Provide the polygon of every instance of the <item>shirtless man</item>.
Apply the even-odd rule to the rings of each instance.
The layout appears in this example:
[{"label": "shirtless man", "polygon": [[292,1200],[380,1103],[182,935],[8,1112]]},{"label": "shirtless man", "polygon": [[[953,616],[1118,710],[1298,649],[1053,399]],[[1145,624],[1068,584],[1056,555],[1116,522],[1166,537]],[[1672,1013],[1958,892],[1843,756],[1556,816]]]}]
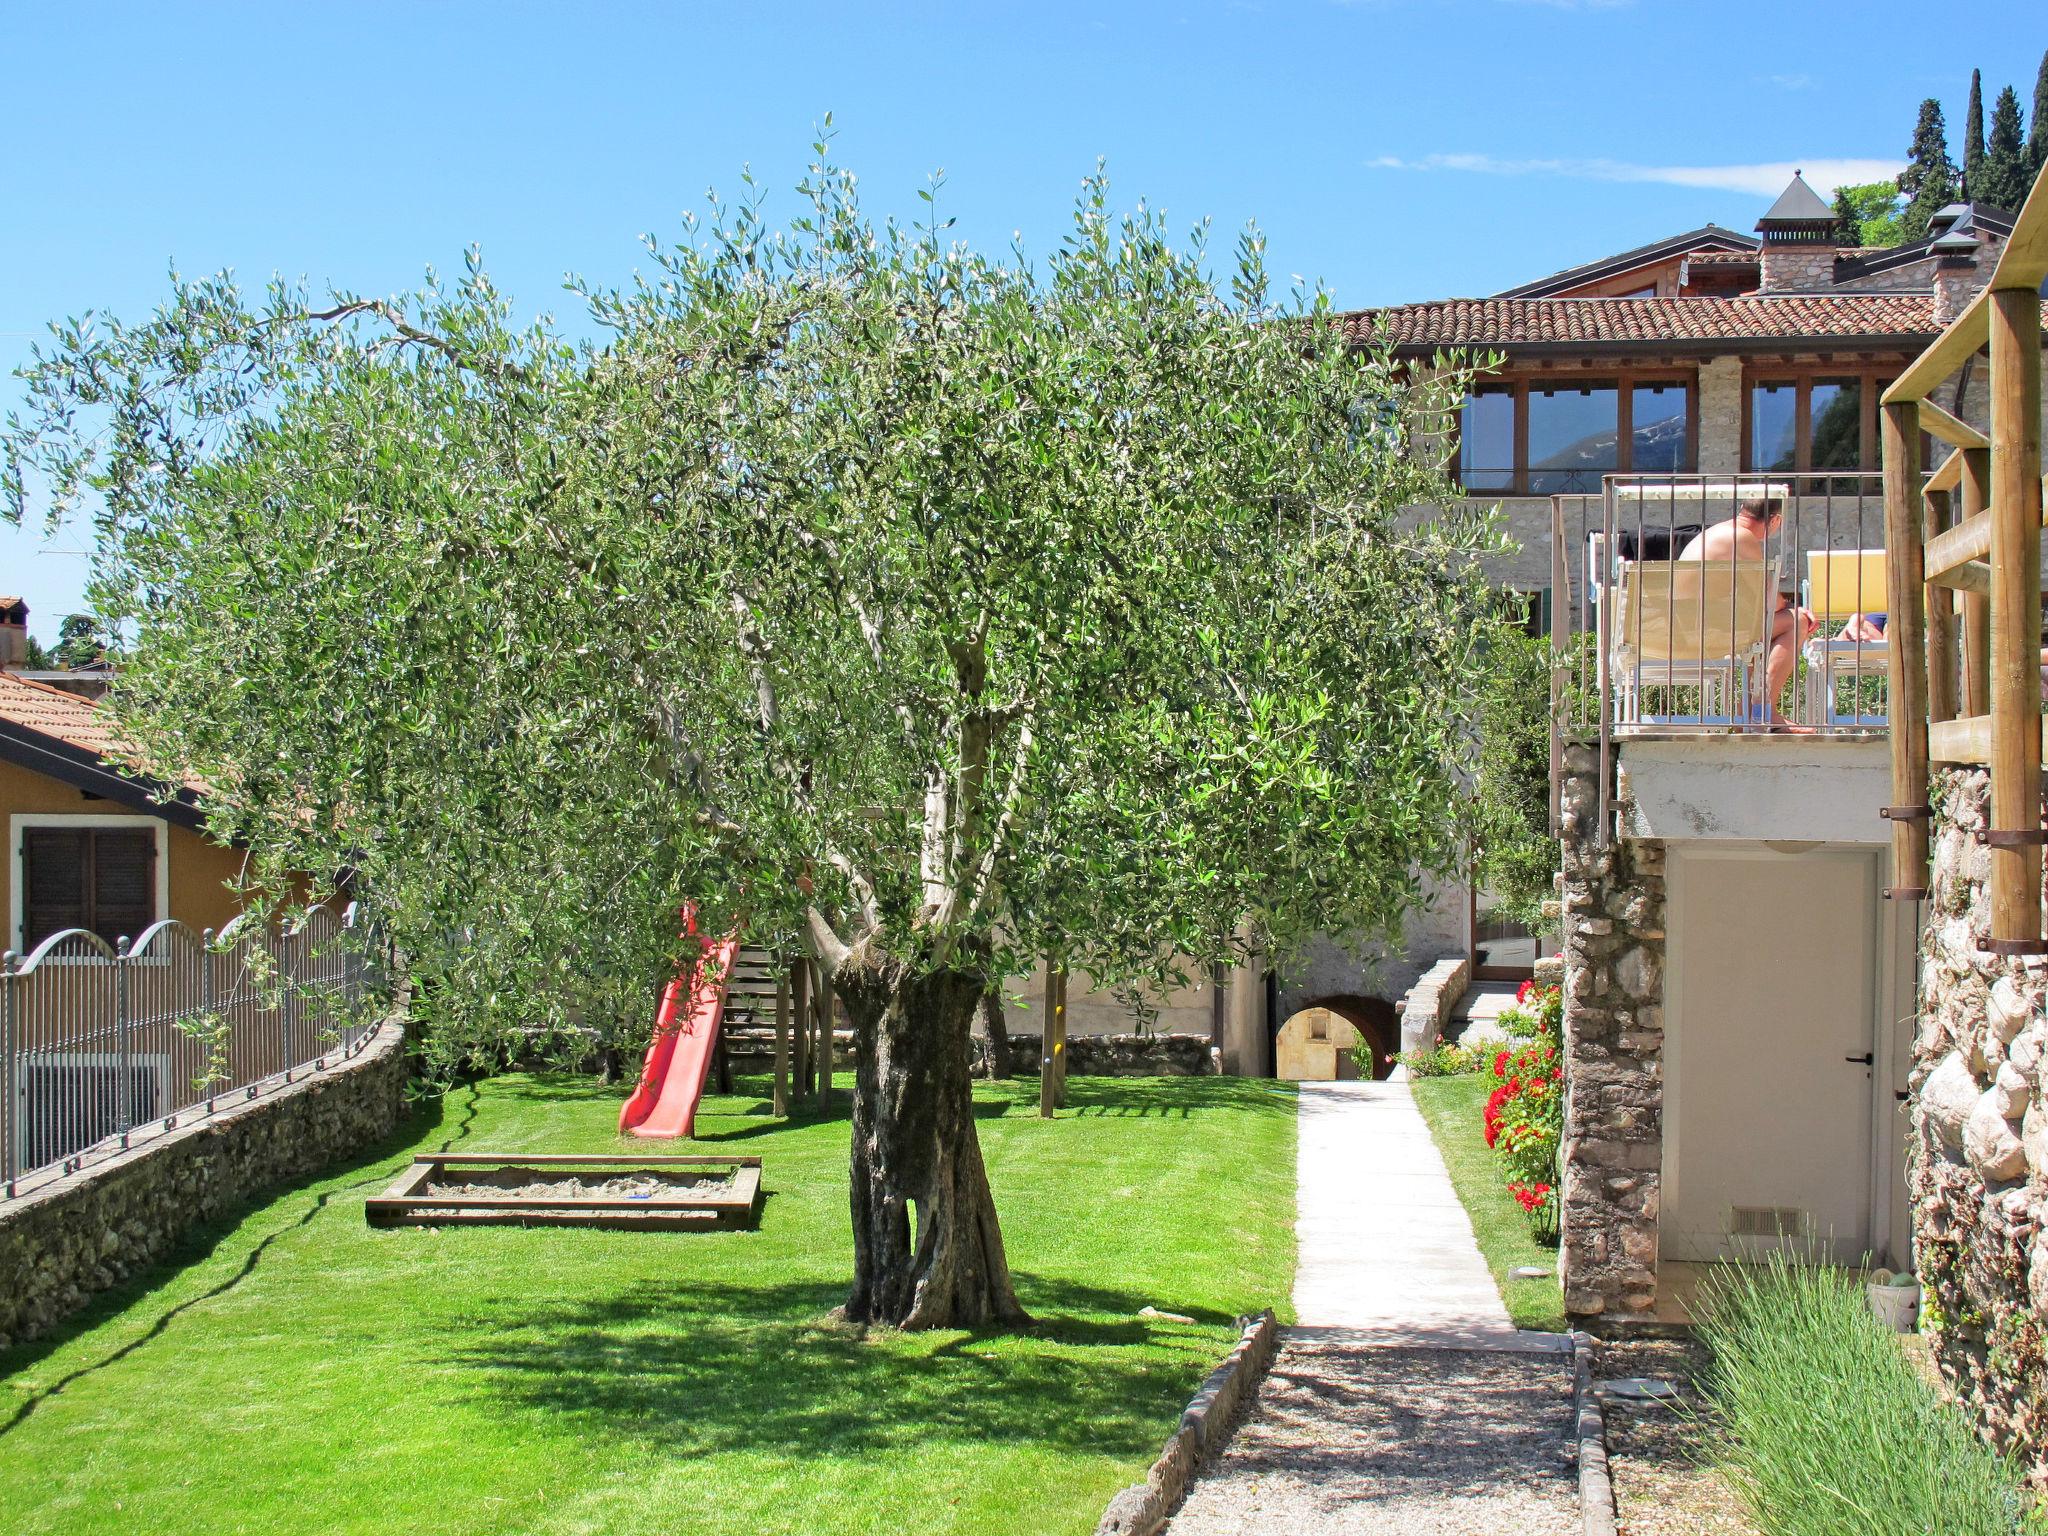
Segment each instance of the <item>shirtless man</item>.
[{"label": "shirtless man", "polygon": [[[1770,541],[1782,528],[1782,502],[1776,497],[1760,497],[1742,503],[1732,518],[1708,527],[1688,543],[1678,558],[1765,564],[1772,559]],[[1772,730],[1803,731],[1782,719],[1776,705],[1796,665],[1800,647],[1817,626],[1812,614],[1781,592],[1776,595],[1767,649],[1764,705],[1766,718]]]}]

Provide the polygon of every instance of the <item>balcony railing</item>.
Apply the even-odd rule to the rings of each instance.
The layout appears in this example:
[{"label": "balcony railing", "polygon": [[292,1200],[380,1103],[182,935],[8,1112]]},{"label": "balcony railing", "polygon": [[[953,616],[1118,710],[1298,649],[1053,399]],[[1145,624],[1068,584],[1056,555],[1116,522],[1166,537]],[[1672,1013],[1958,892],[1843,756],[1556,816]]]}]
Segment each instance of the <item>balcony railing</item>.
[{"label": "balcony railing", "polygon": [[1887,557],[1881,472],[1608,474],[1598,494],[1552,496],[1552,640],[1559,657],[1553,679],[1553,778],[1567,738],[1599,741],[1604,784],[1614,741],[1634,736],[1789,733],[1834,736],[1881,734],[1889,727]]}]

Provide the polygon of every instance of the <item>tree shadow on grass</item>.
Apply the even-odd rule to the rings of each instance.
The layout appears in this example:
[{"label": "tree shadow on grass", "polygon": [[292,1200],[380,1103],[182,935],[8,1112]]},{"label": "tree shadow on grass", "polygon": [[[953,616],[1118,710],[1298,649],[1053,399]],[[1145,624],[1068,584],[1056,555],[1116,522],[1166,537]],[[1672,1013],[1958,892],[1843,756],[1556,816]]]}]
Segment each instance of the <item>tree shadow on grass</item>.
[{"label": "tree shadow on grass", "polygon": [[[233,1271],[217,1283],[160,1313],[142,1332],[101,1357],[24,1396],[0,1425],[2,1438],[26,1421],[40,1406],[82,1380],[124,1360],[163,1336],[181,1316],[233,1291],[255,1274],[274,1244],[312,1224],[339,1197],[384,1184],[391,1178],[390,1160],[438,1129],[445,1112],[442,1100],[428,1100],[386,1138],[318,1175],[323,1181],[374,1168],[370,1175],[321,1192],[301,1214],[277,1224],[258,1238]],[[39,1338],[0,1353],[0,1378],[22,1371],[135,1304],[141,1295],[163,1283],[174,1272],[205,1261],[240,1228],[257,1205],[289,1197],[291,1189],[285,1186],[257,1193],[217,1219],[192,1228],[178,1238],[163,1257],[101,1294]],[[467,1114],[440,1150],[465,1137],[477,1111],[474,1086]]]},{"label": "tree shadow on grass", "polygon": [[1152,1117],[1185,1118],[1218,1111],[1267,1117],[1295,1115],[1295,1097],[1291,1090],[1264,1079],[1227,1077],[1146,1078],[1070,1077],[1067,1083],[1065,1112],[1087,1117]]},{"label": "tree shadow on grass", "polygon": [[488,1396],[606,1439],[632,1438],[666,1459],[731,1452],[801,1457],[913,1452],[943,1442],[1017,1442],[1081,1454],[1140,1457],[1154,1453],[1192,1387],[1224,1352],[1215,1331],[1223,1316],[1204,1312],[1193,1325],[1137,1317],[1138,1297],[1020,1274],[1019,1292],[1038,1315],[1031,1329],[902,1335],[835,1325],[822,1317],[845,1293],[836,1283],[668,1288],[649,1281],[597,1299],[562,1300],[473,1320],[428,1367],[459,1364]]}]

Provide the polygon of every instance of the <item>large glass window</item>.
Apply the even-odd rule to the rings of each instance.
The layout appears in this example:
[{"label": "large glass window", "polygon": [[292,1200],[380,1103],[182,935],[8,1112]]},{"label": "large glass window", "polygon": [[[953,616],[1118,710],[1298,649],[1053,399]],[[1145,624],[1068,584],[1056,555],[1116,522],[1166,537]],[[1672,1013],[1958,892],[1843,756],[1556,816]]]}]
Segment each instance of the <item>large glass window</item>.
[{"label": "large glass window", "polygon": [[1631,390],[1630,469],[1646,473],[1685,471],[1690,465],[1688,390],[1683,383],[1637,383]]},{"label": "large glass window", "polygon": [[1511,386],[1480,386],[1468,394],[1461,418],[1459,463],[1461,484],[1469,491],[1513,491],[1515,484],[1515,393]]},{"label": "large glass window", "polygon": [[1618,390],[1611,384],[1530,388],[1528,395],[1528,492],[1537,495],[1599,491],[1603,474],[1619,468]]},{"label": "large glass window", "polygon": [[1855,378],[1815,379],[1810,387],[1810,467],[1858,469],[1863,461],[1861,438],[1861,381]]},{"label": "large glass window", "polygon": [[1762,471],[1792,470],[1797,468],[1797,420],[1798,388],[1794,380],[1761,382],[1753,385],[1750,394],[1750,437],[1749,468]]}]

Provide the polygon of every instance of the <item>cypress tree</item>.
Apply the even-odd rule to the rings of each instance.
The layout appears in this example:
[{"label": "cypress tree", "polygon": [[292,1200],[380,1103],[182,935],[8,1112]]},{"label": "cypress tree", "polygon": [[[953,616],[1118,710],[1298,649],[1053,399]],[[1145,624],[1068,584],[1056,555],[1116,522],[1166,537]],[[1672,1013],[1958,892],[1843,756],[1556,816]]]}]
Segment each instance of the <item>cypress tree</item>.
[{"label": "cypress tree", "polygon": [[2037,178],[2048,163],[2048,51],[2044,51],[2034,91],[2032,129],[2028,144],[2028,156],[2033,173]]},{"label": "cypress tree", "polygon": [[1930,97],[1922,102],[1908,155],[1909,164],[1899,178],[1899,190],[1910,200],[1901,217],[1901,237],[1905,243],[1925,237],[1931,217],[1942,207],[1956,199],[1956,168],[1948,155],[1945,133],[1945,120],[1939,101]]},{"label": "cypress tree", "polygon": [[2017,93],[2008,85],[1997,96],[1992,113],[1986,157],[1981,177],[1971,183],[1972,197],[2015,212],[2024,201],[2033,179],[2033,170],[2028,161],[2022,135],[2022,122]]},{"label": "cypress tree", "polygon": [[1967,197],[1979,196],[1978,188],[1986,156],[1984,115],[1982,98],[1981,71],[1973,70],[1967,108],[1962,153],[1963,188]]},{"label": "cypress tree", "polygon": [[1852,248],[1862,245],[1860,217],[1854,202],[1846,188],[1837,188],[1832,210],[1836,221],[1836,242],[1839,247]]}]

